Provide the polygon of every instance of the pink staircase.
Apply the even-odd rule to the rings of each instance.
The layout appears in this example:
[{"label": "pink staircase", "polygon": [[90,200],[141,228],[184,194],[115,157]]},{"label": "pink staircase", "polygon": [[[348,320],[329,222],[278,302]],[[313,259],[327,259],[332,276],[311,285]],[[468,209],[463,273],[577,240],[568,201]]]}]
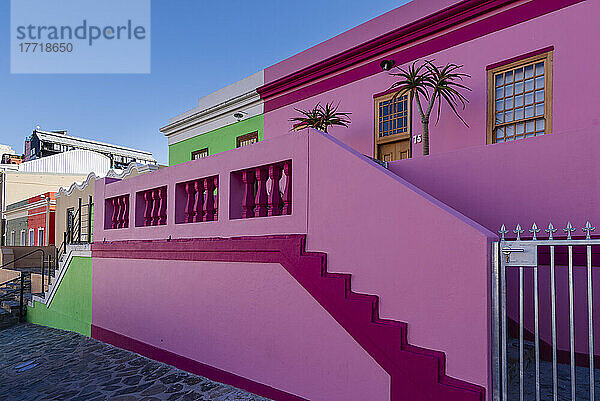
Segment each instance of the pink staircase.
[{"label": "pink staircase", "polygon": [[[409,345],[407,338],[407,323],[379,318],[378,296],[356,293],[351,290],[351,275],[327,272],[327,254],[318,252],[305,252],[305,235],[278,236],[246,237],[236,238],[188,239],[165,241],[124,241],[93,244],[93,258],[157,259],[237,262],[280,263],[344,329],[364,348],[391,377],[391,401],[409,400],[484,401],[486,389],[445,375],[445,353]],[[256,392],[257,388],[253,387],[246,382],[235,381],[230,384]],[[289,399],[299,399],[291,394]]]}]

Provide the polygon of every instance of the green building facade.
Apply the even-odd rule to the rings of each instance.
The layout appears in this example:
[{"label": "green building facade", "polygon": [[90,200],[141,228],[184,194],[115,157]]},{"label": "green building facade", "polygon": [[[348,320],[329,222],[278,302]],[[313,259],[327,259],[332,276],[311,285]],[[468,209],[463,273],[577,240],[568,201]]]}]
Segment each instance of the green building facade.
[{"label": "green building facade", "polygon": [[233,149],[243,145],[244,139],[249,137],[256,132],[258,142],[263,140],[264,124],[263,113],[241,121],[236,122],[179,142],[169,145],[169,165],[174,165],[186,162],[192,160],[192,154],[199,151],[206,150],[208,155],[211,155]]}]

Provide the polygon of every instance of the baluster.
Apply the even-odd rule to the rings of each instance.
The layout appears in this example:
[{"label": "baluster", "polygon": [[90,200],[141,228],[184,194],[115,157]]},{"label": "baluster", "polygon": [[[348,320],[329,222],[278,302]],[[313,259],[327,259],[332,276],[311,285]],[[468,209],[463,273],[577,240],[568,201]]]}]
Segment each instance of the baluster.
[{"label": "baluster", "polygon": [[116,229],[117,227],[117,218],[118,206],[118,202],[117,198],[113,198],[112,200],[111,198],[112,210],[111,223],[111,227],[112,229]]},{"label": "baluster", "polygon": [[196,192],[197,192],[194,188],[194,184],[190,182],[185,183],[186,201],[185,211],[186,219],[186,223],[192,223],[194,216],[194,197]]},{"label": "baluster", "polygon": [[204,188],[206,191],[206,198],[204,204],[204,221],[213,221],[215,216],[214,201],[214,181],[211,179],[204,179]]},{"label": "baluster", "polygon": [[271,180],[271,189],[270,193],[268,197],[268,215],[272,216],[281,215],[281,210],[282,202],[280,192],[279,185],[281,177],[281,166],[278,164],[273,164],[269,166],[269,177]]},{"label": "baluster", "polygon": [[158,225],[159,219],[159,190],[151,190],[152,197],[153,201],[153,205],[151,215],[152,221],[151,225]]},{"label": "baluster", "polygon": [[254,172],[250,170],[242,171],[242,180],[244,188],[244,194],[242,200],[242,218],[249,218],[254,217]]},{"label": "baluster", "polygon": [[151,214],[152,208],[152,196],[151,191],[145,191],[144,194],[145,203],[144,218],[144,226],[150,226],[152,222]]},{"label": "baluster", "polygon": [[159,200],[159,214],[158,225],[162,225],[166,224],[166,219],[167,197],[166,188],[161,188],[158,190]]},{"label": "baluster", "polygon": [[283,195],[283,205],[282,214],[286,215],[290,215],[292,211],[292,199],[291,195],[292,185],[291,161],[286,161],[283,165],[283,172],[286,177],[285,189]]},{"label": "baluster", "polygon": [[117,202],[119,206],[119,209],[117,219],[117,228],[123,228],[123,223],[124,217],[123,219],[124,207],[124,201],[122,196],[117,198]]},{"label": "baluster", "polygon": [[124,229],[129,227],[129,199],[127,196],[123,196],[123,225]]},{"label": "baluster", "polygon": [[218,220],[218,203],[219,193],[218,176],[215,176],[213,180],[214,186],[214,187],[216,190],[216,196],[214,196],[214,220]]},{"label": "baluster", "polygon": [[255,202],[255,215],[262,217],[267,216],[267,206],[268,198],[267,200],[266,182],[268,178],[268,169],[265,167],[256,167],[255,171],[257,183],[257,190]]},{"label": "baluster", "polygon": [[196,194],[196,197],[194,207],[194,221],[199,222],[203,221],[203,215],[204,193],[204,180],[200,179],[194,182],[194,186]]}]

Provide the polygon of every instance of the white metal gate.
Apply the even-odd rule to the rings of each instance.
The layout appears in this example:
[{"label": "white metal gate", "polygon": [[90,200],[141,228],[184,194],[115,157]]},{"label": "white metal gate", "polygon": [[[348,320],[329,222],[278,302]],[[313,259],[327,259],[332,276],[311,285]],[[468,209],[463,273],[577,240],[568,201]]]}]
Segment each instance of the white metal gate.
[{"label": "white metal gate", "polygon": [[600,239],[594,239],[590,236],[595,229],[589,222],[581,229],[584,235],[578,236],[576,228],[568,223],[561,238],[555,238],[558,230],[550,223],[543,238],[538,238],[540,230],[534,222],[527,238],[521,238],[524,231],[519,224],[512,232],[516,235],[507,239],[508,230],[503,225],[500,231],[501,241],[494,243],[492,266],[492,278],[494,401],[595,400],[595,387],[596,375],[600,380],[600,370],[597,375],[594,368],[594,304],[600,309],[600,301],[594,302],[594,296],[600,296],[600,289],[594,290],[594,283],[600,286],[600,276],[594,281],[594,275],[600,274],[600,257],[593,256],[600,251]]}]

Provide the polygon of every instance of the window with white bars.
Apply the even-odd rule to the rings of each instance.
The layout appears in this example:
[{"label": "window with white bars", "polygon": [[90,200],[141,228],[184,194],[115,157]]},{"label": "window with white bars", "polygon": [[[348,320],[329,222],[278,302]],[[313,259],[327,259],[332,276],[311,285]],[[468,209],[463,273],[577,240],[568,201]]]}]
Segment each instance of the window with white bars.
[{"label": "window with white bars", "polygon": [[552,51],[492,69],[488,73],[488,143],[495,143],[511,141],[550,133],[552,124]]}]

